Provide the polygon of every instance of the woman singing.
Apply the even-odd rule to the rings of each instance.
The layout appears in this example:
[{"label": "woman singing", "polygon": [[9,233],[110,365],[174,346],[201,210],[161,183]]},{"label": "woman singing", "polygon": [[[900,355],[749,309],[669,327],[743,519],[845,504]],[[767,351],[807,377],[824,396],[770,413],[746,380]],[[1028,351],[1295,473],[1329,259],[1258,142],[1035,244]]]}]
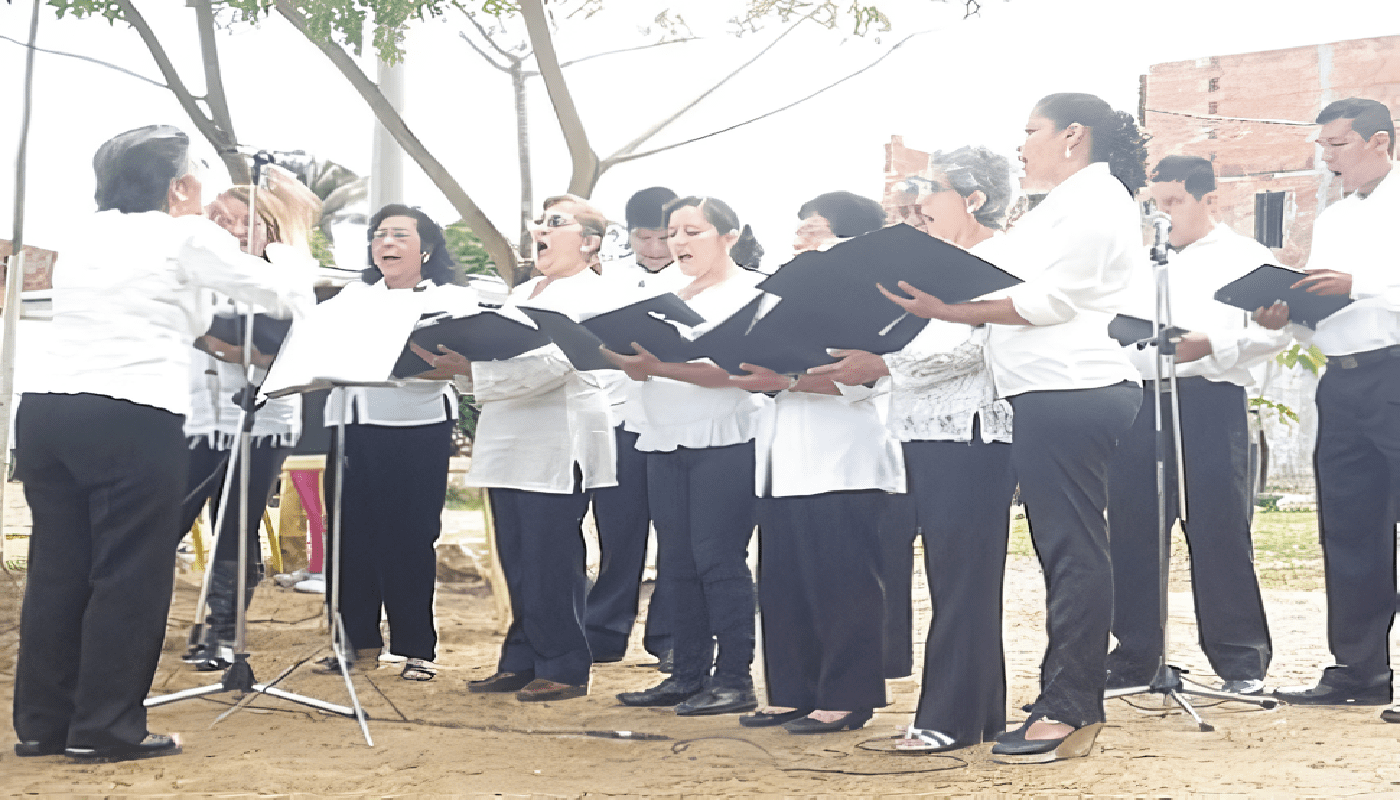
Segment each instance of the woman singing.
[{"label": "woman singing", "polygon": [[[471,692],[514,692],[519,701],[530,702],[570,699],[587,694],[592,658],[583,625],[585,598],[585,546],[581,526],[594,489],[615,486],[615,442],[607,390],[598,374],[575,370],[556,345],[551,344],[508,360],[469,363],[450,353],[454,372],[470,373],[470,390],[482,406],[467,483],[489,488],[498,551],[508,588],[514,617],[503,644],[495,675],[468,684]],[[514,288],[504,308],[526,306],[562,312],[578,320],[612,308],[611,283],[594,271],[607,220],[595,207],[580,198],[568,195],[549,198],[532,230],[539,276]]]},{"label": "woman singing", "polygon": [[[339,569],[343,578],[338,599],[355,669],[373,669],[384,643],[380,630],[381,613],[387,616],[390,632],[389,651],[406,659],[400,675],[404,680],[425,681],[433,679],[437,640],[433,610],[436,569],[435,542],[439,537],[457,403],[446,373],[428,373],[397,388],[344,388],[333,391],[325,406],[326,425],[345,424],[345,461]],[[451,284],[456,272],[440,227],[419,209],[393,204],[381,208],[369,221],[369,267],[331,303],[350,293],[422,292],[424,310],[461,314],[477,310],[475,290]],[[327,460],[325,496],[333,497],[341,459],[334,449]],[[333,657],[322,664],[324,672],[342,669]],[[343,416],[340,392],[348,392],[348,419]]]},{"label": "woman singing", "polygon": [[[1005,678],[1001,632],[1002,584],[1014,480],[1010,469],[1011,407],[997,398],[984,352],[988,328],[934,320],[904,350],[881,357],[858,351],[839,351],[843,361],[811,370],[845,383],[861,383],[892,375],[889,428],[903,443],[909,500],[913,505],[916,525],[895,539],[901,557],[885,576],[907,603],[911,570],[912,536],[922,531],[925,565],[934,616],[926,642],[920,699],[913,724],[895,748],[904,752],[939,752],[988,741],[1005,730]],[[1002,262],[1006,238],[1000,231],[1011,196],[1009,162],[984,147],[965,147],[931,155],[929,177],[906,181],[913,203],[902,210],[906,223],[995,264]]]},{"label": "woman singing", "polygon": [[920,316],[973,325],[990,323],[989,352],[998,394],[1010,398],[1015,415],[1011,456],[1047,584],[1047,649],[1041,671],[1041,691],[1026,722],[992,747],[993,758],[1010,763],[1045,762],[1088,754],[1104,718],[1102,700],[1112,599],[1112,578],[1105,517],[1108,463],[1118,436],[1131,425],[1141,401],[1137,373],[1106,329],[1142,248],[1138,208],[1132,194],[1146,183],[1143,138],[1132,119],[1089,94],[1055,94],[1042,99],[1030,114],[1021,151],[1027,192],[1048,192],[1041,204],[1020,219],[1007,238],[1007,253],[1001,265],[1026,280],[999,298],[949,305],[902,282],[898,285],[910,299],[882,289],[893,302]]},{"label": "woman singing", "polygon": [[[725,370],[707,361],[667,364],[639,348],[636,356],[613,356],[631,378],[644,382],[637,393],[644,418],[636,448],[647,453],[650,503],[658,538],[658,572],[673,588],[674,673],[647,691],[619,693],[621,703],[636,706],[674,706],[680,716],[751,711],[756,705],[750,669],[754,648],[754,588],[745,556],[754,525],[754,437],[770,400],[735,386]],[[707,321],[695,333],[706,331],[745,306],[760,293],[756,286],[763,276],[739,266],[752,252],[752,235],[729,206],[714,198],[684,197],[667,205],[664,212],[669,246],[680,270],[692,280],[677,294]]]}]

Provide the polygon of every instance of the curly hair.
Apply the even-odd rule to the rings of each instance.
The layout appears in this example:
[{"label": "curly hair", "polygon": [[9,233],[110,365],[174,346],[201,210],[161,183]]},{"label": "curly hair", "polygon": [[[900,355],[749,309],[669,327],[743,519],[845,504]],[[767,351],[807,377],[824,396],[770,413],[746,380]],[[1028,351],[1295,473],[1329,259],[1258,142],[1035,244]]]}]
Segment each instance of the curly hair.
[{"label": "curly hair", "polygon": [[970,145],[951,151],[937,151],[929,157],[929,168],[945,174],[952,189],[965,198],[980,190],[987,199],[972,213],[977,222],[993,230],[1000,230],[1013,195],[1009,160],[985,147]]},{"label": "curly hair", "polygon": [[1106,162],[1111,172],[1132,195],[1147,184],[1146,167],[1146,146],[1149,136],[1139,129],[1131,115],[1113,109],[1104,101],[1093,95],[1081,93],[1055,93],[1040,99],[1032,113],[1053,121],[1056,132],[1076,123],[1090,129],[1091,142],[1090,163]]}]

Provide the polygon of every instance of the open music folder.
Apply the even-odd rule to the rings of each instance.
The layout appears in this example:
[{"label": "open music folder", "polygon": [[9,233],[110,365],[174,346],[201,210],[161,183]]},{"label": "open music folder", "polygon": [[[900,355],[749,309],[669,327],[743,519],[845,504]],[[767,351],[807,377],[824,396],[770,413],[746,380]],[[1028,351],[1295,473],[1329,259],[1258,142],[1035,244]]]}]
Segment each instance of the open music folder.
[{"label": "open music folder", "polygon": [[537,324],[564,352],[577,370],[616,369],[599,351],[600,345],[625,356],[636,354],[632,344],[636,343],[665,362],[683,362],[699,358],[692,343],[677,326],[692,327],[703,323],[705,319],[672,293],[664,293],[580,321],[557,311],[522,306],[519,310]]},{"label": "open music folder", "polygon": [[1217,301],[1251,312],[1278,302],[1287,302],[1291,321],[1312,328],[1320,321],[1353,302],[1351,298],[1341,295],[1322,295],[1310,294],[1304,289],[1290,288],[1306,275],[1302,272],[1274,265],[1262,265],[1249,273],[1219,289],[1214,296]]}]

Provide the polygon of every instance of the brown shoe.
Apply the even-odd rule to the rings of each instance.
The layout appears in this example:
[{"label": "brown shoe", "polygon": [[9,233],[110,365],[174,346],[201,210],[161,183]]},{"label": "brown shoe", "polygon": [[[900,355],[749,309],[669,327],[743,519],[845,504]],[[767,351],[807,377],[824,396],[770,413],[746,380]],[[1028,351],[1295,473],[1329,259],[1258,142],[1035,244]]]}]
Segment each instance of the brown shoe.
[{"label": "brown shoe", "polygon": [[545,679],[535,679],[515,694],[518,701],[525,702],[537,702],[569,699],[587,695],[587,685],[574,685],[552,681]]},{"label": "brown shoe", "polygon": [[496,693],[515,692],[525,687],[534,680],[533,671],[516,673],[512,672],[498,672],[484,679],[468,681],[468,691],[475,693]]}]

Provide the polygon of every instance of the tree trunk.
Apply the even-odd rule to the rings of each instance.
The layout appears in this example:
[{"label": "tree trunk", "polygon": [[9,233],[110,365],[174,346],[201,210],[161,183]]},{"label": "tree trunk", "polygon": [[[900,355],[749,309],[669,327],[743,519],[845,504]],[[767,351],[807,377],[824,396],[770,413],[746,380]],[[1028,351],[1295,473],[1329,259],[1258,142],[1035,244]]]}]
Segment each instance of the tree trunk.
[{"label": "tree trunk", "polygon": [[[214,16],[210,0],[193,0],[195,11],[205,76],[205,98],[213,123],[223,133],[231,148],[238,143],[225,96],[214,32]],[[220,156],[228,168],[233,184],[247,184],[251,182],[251,172],[244,157],[237,153],[219,152]]]},{"label": "tree trunk", "polygon": [[519,254],[522,259],[531,258],[532,240],[528,225],[532,217],[534,205],[532,176],[529,146],[528,113],[525,80],[521,59],[512,59],[510,73],[514,92],[516,116],[518,158],[520,174],[520,211]]},{"label": "tree trunk", "polygon": [[332,41],[323,41],[309,33],[306,19],[296,9],[290,0],[273,0],[278,12],[320,49],[355,88],[384,127],[413,159],[461,215],[464,222],[479,238],[495,265],[497,272],[508,285],[514,285],[516,258],[512,245],[491,222],[440,162],[430,153],[376,86],[345,51]]}]

